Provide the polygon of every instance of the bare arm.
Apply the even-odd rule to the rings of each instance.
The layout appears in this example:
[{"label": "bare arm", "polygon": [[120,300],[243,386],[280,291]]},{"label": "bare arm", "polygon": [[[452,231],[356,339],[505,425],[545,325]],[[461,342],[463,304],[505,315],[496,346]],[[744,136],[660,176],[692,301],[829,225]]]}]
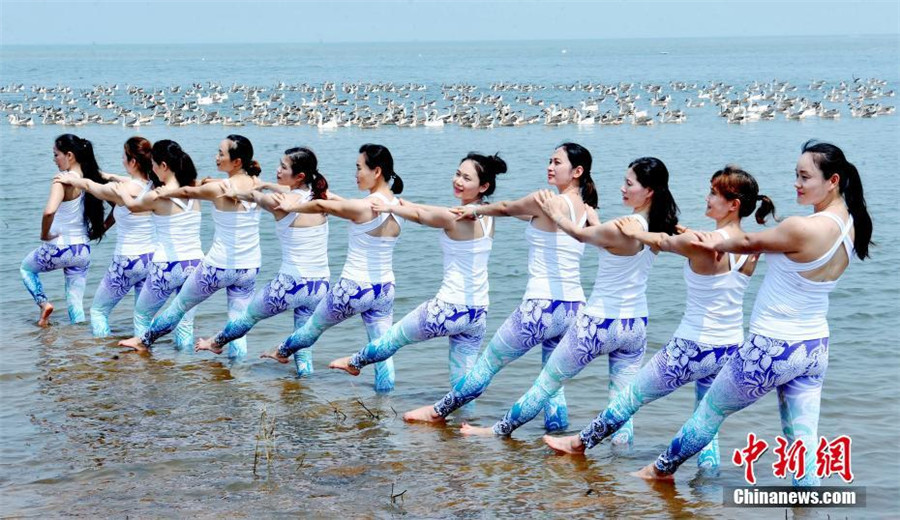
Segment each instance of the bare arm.
[{"label": "bare arm", "polygon": [[781,222],[774,228],[754,233],[744,233],[725,239],[718,233],[698,233],[698,239],[694,245],[720,252],[726,252],[742,254],[754,254],[771,252],[776,253],[795,253],[800,251],[799,245],[811,234],[808,221],[801,217],[789,217]]},{"label": "bare arm", "polygon": [[124,182],[128,181],[132,177],[125,175],[121,175],[104,172],[101,171],[100,174],[102,178],[109,182]]},{"label": "bare arm", "polygon": [[404,201],[398,205],[389,205],[379,200],[375,200],[372,204],[372,210],[378,213],[390,213],[423,225],[436,228],[448,230],[452,229],[455,225],[457,221],[457,215],[452,212],[449,208],[434,206],[421,205]]},{"label": "bare arm", "polygon": [[221,182],[210,182],[199,186],[184,186],[177,188],[162,187],[157,190],[160,197],[167,198],[186,198],[193,199],[214,200],[225,193],[225,184]]},{"label": "bare arm", "polygon": [[135,200],[129,191],[127,185],[119,183],[115,185],[118,189],[118,194],[126,208],[130,211],[135,212],[141,212],[153,210],[159,198],[158,190],[154,190],[147,193],[139,200]]},{"label": "bare arm", "polygon": [[64,198],[64,188],[60,183],[51,183],[50,193],[45,208],[43,212],[40,239],[45,241],[50,240],[55,237],[50,235],[50,229],[55,218],[55,214]]},{"label": "bare arm", "polygon": [[472,207],[473,206],[456,208],[452,211],[460,218],[473,218],[477,215],[496,216],[528,216],[535,217],[543,215],[535,193],[532,193],[515,201],[499,201],[494,203]]},{"label": "bare arm", "polygon": [[119,182],[113,182],[105,184],[101,184],[89,179],[78,176],[77,174],[68,173],[58,175],[54,178],[54,182],[75,187],[87,192],[96,197],[102,200],[116,204],[121,204],[122,201],[117,188]]},{"label": "bare arm", "polygon": [[356,199],[337,201],[319,199],[305,202],[293,201],[287,200],[285,194],[274,194],[273,197],[279,202],[275,209],[286,212],[292,212],[314,214],[324,213],[355,221],[365,217],[371,211],[369,201]]}]

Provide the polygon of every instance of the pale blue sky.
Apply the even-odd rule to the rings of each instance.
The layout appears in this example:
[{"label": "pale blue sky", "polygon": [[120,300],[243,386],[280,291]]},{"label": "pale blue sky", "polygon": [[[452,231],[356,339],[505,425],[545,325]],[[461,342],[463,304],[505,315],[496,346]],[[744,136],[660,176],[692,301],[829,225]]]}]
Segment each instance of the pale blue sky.
[{"label": "pale blue sky", "polygon": [[306,2],[298,1],[264,2],[182,1],[83,1],[0,0],[0,44],[221,43],[263,43],[510,40],[555,40],[616,38],[900,34],[900,1],[830,2],[821,0],[734,2],[714,1],[676,2],[622,1],[608,2],[426,2],[414,0],[391,2]]}]

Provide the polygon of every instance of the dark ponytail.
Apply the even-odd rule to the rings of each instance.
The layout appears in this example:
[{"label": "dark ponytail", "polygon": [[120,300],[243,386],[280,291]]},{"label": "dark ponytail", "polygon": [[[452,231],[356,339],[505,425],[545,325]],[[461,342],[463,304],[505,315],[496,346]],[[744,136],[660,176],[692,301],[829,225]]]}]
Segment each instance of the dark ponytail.
[{"label": "dark ponytail", "polygon": [[288,157],[290,164],[292,174],[295,176],[301,173],[305,174],[305,183],[310,187],[313,199],[319,199],[323,200],[327,199],[328,182],[322,174],[317,170],[317,157],[311,149],[304,147],[296,147],[285,150],[284,155]]},{"label": "dark ponytail", "polygon": [[861,261],[869,257],[869,245],[876,245],[872,240],[873,225],[872,220],[868,212],[860,176],[856,167],[847,160],[842,150],[833,144],[809,140],[802,147],[800,152],[812,154],[813,161],[827,179],[834,174],[839,174],[839,190],[854,221],[854,246],[857,255]]},{"label": "dark ponytail", "polygon": [[481,197],[488,197],[494,193],[496,186],[496,176],[507,172],[507,166],[504,160],[497,154],[487,156],[470,151],[461,163],[467,160],[472,161],[478,176],[479,186],[488,184],[487,188],[481,195]]},{"label": "dark ponytail", "polygon": [[157,187],[161,186],[161,183],[155,174],[152,169],[152,157],[151,155],[152,145],[150,141],[140,136],[135,136],[128,139],[124,145],[124,152],[127,159],[136,161],[138,170],[146,176],[153,186]]},{"label": "dark ponytail", "polygon": [[[710,180],[711,186],[728,201],[739,200],[739,218],[750,216],[756,208],[755,218],[757,223],[764,224],[767,216],[771,214],[774,220],[779,220],[775,215],[775,209],[774,204],[768,196],[760,195],[758,184],[753,176],[736,165],[730,164],[715,172]],[[761,205],[756,210],[757,202]]]},{"label": "dark ponytail", "polygon": [[400,194],[403,190],[403,182],[399,175],[394,171],[394,162],[391,154],[387,147],[381,145],[368,143],[361,146],[359,150],[359,154],[364,154],[366,166],[371,169],[381,167],[382,176],[386,182],[390,182],[390,189],[395,194]]},{"label": "dark ponytail", "polygon": [[562,148],[566,153],[569,161],[573,169],[580,166],[583,168],[583,172],[579,179],[579,184],[581,193],[581,197],[584,203],[593,208],[598,208],[598,194],[593,180],[591,176],[592,157],[589,151],[581,145],[570,142],[564,142],[556,148]]},{"label": "dark ponytail", "polygon": [[249,139],[243,136],[235,134],[231,134],[226,137],[233,144],[228,148],[229,158],[233,161],[240,159],[242,167],[247,174],[251,176],[258,176],[261,172],[261,167],[259,163],[253,159],[254,151],[253,147]]},{"label": "dark ponytail", "polygon": [[180,146],[177,142],[170,140],[160,140],[153,144],[151,153],[153,161],[159,164],[165,163],[175,176],[176,180],[181,187],[194,185],[197,177],[197,172],[194,164],[191,158]]},{"label": "dark ponytail", "polygon": [[639,183],[644,187],[653,190],[652,198],[648,221],[649,232],[663,232],[671,235],[675,234],[679,210],[671,193],[668,186],[669,172],[661,160],[651,157],[643,157],[630,162],[629,167],[634,173]]},{"label": "dark ponytail", "polygon": [[[99,184],[106,184],[107,180],[101,176],[100,169],[94,154],[92,144],[89,140],[83,139],[73,134],[62,134],[55,141],[55,147],[62,153],[72,152],[81,169],[83,177]],[[89,240],[101,240],[105,231],[104,224],[105,217],[103,201],[84,191],[84,201],[83,220],[87,229]]]}]

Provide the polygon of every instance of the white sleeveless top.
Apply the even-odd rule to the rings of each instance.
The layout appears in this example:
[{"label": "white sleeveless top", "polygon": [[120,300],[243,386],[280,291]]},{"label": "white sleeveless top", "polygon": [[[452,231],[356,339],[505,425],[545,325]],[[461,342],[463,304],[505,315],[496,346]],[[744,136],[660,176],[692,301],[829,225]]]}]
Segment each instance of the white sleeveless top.
[{"label": "white sleeveless top", "polygon": [[87,227],[84,220],[84,192],[82,191],[79,196],[71,200],[61,202],[55,214],[50,230],[50,234],[59,236],[45,242],[56,246],[62,246],[78,244],[83,244],[89,242],[87,231]]},{"label": "white sleeveless top", "polygon": [[482,217],[478,219],[483,231],[483,237],[467,240],[453,240],[444,232],[441,236],[441,244],[443,252],[444,275],[442,285],[435,297],[448,303],[471,306],[489,306],[488,263],[493,243],[493,239],[490,233],[493,223],[493,217]]},{"label": "white sleeveless top", "polygon": [[[367,234],[382,225],[387,219],[393,217],[398,224],[402,227],[403,219],[389,213],[381,213],[372,220],[362,224],[357,224],[351,221],[348,230],[348,249],[346,259],[341,276],[352,281],[374,283],[386,283],[395,281],[392,265],[393,250],[399,237],[374,236]],[[369,195],[378,197],[389,205],[399,204],[399,200],[395,197],[390,201],[383,195],[379,193]]]},{"label": "white sleeveless top", "polygon": [[[590,298],[582,312],[595,317],[624,319],[649,317],[646,299],[647,278],[656,255],[645,245],[637,254],[629,256],[614,255],[604,248],[599,248],[599,257],[597,274]],[[639,214],[628,215],[638,220],[644,230],[648,231],[648,222]]]},{"label": "white sleeveless top", "polygon": [[[523,299],[547,299],[563,301],[584,301],[585,298],[580,279],[580,262],[586,246],[563,231],[549,232],[538,229],[530,222],[526,230],[526,240],[529,244],[528,272],[529,276]],[[579,227],[583,227],[587,219],[586,211],[581,220],[576,220],[577,213],[571,200],[565,196],[561,197],[569,205],[570,219]]]},{"label": "white sleeveless top", "polygon": [[[239,201],[246,211],[224,211],[214,208],[213,217],[215,224],[215,231],[212,245],[204,258],[204,263],[210,266],[222,269],[246,269],[259,268],[261,264],[261,253],[259,243],[259,232],[260,210],[255,202]],[[224,179],[225,186],[230,186],[230,179]]]},{"label": "white sleeveless top", "polygon": [[[327,250],[329,229],[327,221],[320,225],[308,227],[290,227],[299,215],[298,213],[289,213],[276,222],[276,232],[280,240],[282,249],[282,263],[279,271],[298,277],[311,278],[330,278],[330,273]],[[312,193],[308,190],[292,190],[291,193],[299,194],[301,203],[312,200]]]},{"label": "white sleeveless top", "polygon": [[[729,253],[730,271],[723,273],[708,275],[697,274],[691,269],[689,260],[684,263],[684,278],[687,289],[687,296],[684,315],[678,328],[674,333],[674,337],[715,345],[727,345],[740,344],[743,340],[743,295],[749,283],[750,277],[740,272],[749,257],[745,254],[738,257]],[[725,239],[729,238],[725,230],[717,230]]]},{"label": "white sleeveless top", "polygon": [[153,255],[153,262],[161,263],[200,259],[204,257],[201,245],[200,232],[202,213],[191,209],[195,200],[190,199],[186,202],[177,198],[170,198],[171,202],[180,207],[183,211],[179,213],[168,215],[151,214],[151,219],[155,229],[157,243]]},{"label": "white sleeveless top", "polygon": [[800,273],[814,270],[826,264],[843,244],[851,261],[855,250],[848,234],[854,225],[852,215],[846,224],[837,216],[829,212],[819,212],[808,217],[824,216],[836,222],[841,230],[841,235],[824,255],[811,262],[801,263],[793,261],[781,253],[766,253],[768,268],[756,299],[749,327],[751,333],[791,342],[828,337],[827,315],[829,303],[828,295],[836,286],[838,280],[821,282],[805,279]]},{"label": "white sleeveless top", "polygon": [[[137,256],[153,252],[156,248],[156,241],[153,221],[150,212],[140,215],[136,215],[123,205],[116,205],[112,211],[116,222],[117,237],[114,255]],[[134,179],[129,180],[142,186],[143,190],[135,200],[141,200],[152,188],[152,184],[148,182],[141,182]]]}]

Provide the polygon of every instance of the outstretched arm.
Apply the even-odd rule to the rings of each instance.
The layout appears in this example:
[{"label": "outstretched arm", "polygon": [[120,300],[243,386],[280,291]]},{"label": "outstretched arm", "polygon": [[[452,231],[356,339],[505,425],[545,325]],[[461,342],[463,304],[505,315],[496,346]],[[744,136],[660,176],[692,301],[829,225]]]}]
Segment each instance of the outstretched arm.
[{"label": "outstretched arm", "polygon": [[324,213],[355,221],[364,218],[370,211],[370,204],[368,200],[353,199],[337,201],[319,199],[305,202],[301,202],[295,199],[294,201],[288,200],[284,194],[274,194],[272,195],[278,203],[275,209],[286,212],[308,213],[311,214]]},{"label": "outstretched arm", "polygon": [[722,253],[726,252],[742,254],[771,253],[792,253],[799,252],[800,246],[812,232],[807,219],[800,217],[789,217],[773,228],[754,233],[742,233],[726,239],[720,233],[697,233],[697,240],[693,242],[696,246]]},{"label": "outstretched arm", "polygon": [[184,198],[195,199],[214,200],[225,193],[225,183],[216,181],[218,182],[210,182],[197,186],[183,186],[178,188],[164,187],[156,189],[159,196],[165,198]]},{"label": "outstretched arm", "polygon": [[451,211],[460,218],[473,218],[478,215],[495,216],[527,216],[536,217],[542,215],[539,203],[537,202],[535,193],[532,193],[515,201],[500,201],[489,204],[477,206],[466,206],[455,208]]},{"label": "outstretched arm", "polygon": [[448,208],[436,206],[421,205],[404,201],[397,205],[389,205],[380,200],[374,200],[371,206],[373,211],[377,213],[390,213],[423,225],[436,228],[448,230],[454,227],[457,221],[457,216]]},{"label": "outstretched arm", "polygon": [[122,204],[117,187],[119,182],[112,182],[105,184],[101,184],[89,179],[84,178],[72,173],[64,173],[58,175],[54,178],[54,182],[75,187],[87,192],[96,197],[102,200],[116,204]]},{"label": "outstretched arm", "polygon": [[135,200],[131,194],[128,185],[123,183],[118,183],[114,185],[117,189],[117,193],[125,207],[132,212],[142,212],[152,210],[159,198],[158,190],[154,190],[147,193],[139,200]]}]

